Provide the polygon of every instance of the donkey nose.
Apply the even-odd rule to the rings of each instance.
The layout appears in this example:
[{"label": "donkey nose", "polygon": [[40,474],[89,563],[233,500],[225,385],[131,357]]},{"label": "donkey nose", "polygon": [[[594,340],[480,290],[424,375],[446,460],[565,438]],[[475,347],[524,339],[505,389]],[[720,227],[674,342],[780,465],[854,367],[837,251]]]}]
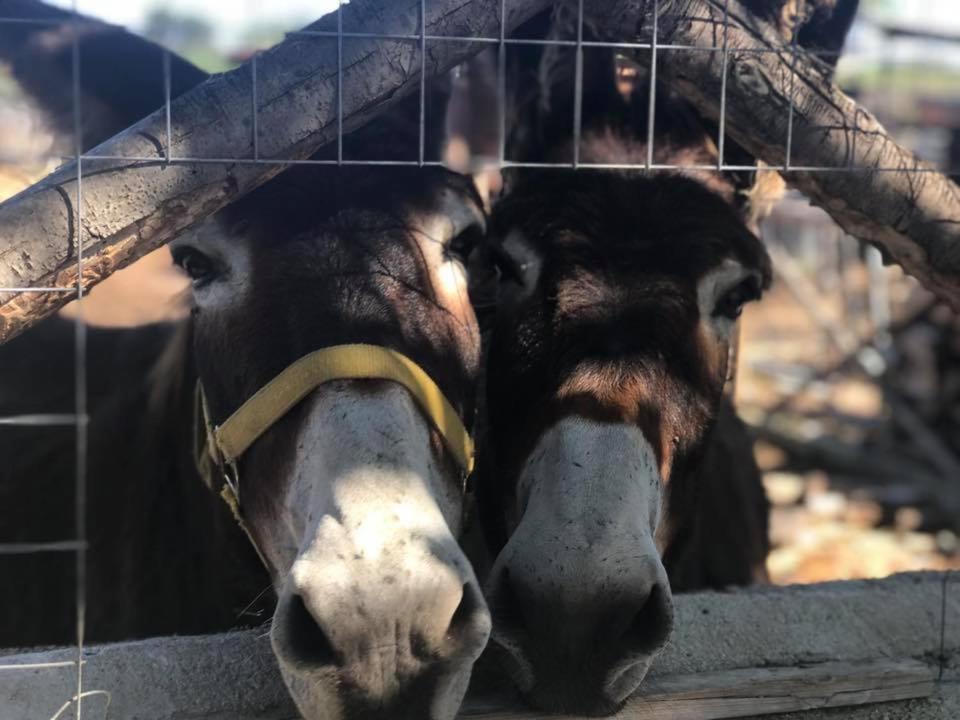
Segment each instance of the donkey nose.
[{"label": "donkey nose", "polygon": [[651,588],[639,610],[628,608],[628,613],[632,613],[627,626],[619,640],[622,653],[625,657],[634,654],[654,654],[664,647],[672,631],[673,621],[673,609],[670,588],[664,583],[655,582]]},{"label": "donkey nose", "polygon": [[485,645],[492,623],[480,590],[472,576],[464,582],[446,568],[435,568],[429,575],[398,577],[384,574],[378,582],[340,582],[336,568],[316,568],[306,572],[295,564],[287,590],[282,593],[273,621],[272,636],[279,659],[302,675],[335,675],[337,682],[374,704],[387,704],[406,681],[429,675],[434,670],[475,661]]},{"label": "donkey nose", "polygon": [[665,645],[672,631],[673,613],[671,593],[665,577],[652,568],[626,583],[610,583],[607,588],[594,586],[587,592],[572,591],[569,583],[561,584],[547,574],[512,571],[508,563],[496,569],[487,595],[495,618],[491,645],[528,700],[535,706],[546,711],[606,714],[615,712],[630,693],[640,684],[654,657]]},{"label": "donkey nose", "polygon": [[654,582],[644,600],[639,593],[634,599],[634,603],[642,603],[638,610],[636,605],[626,608],[624,615],[627,619],[625,629],[617,636],[612,639],[612,663],[603,682],[603,693],[606,698],[618,703],[626,699],[642,681],[654,657],[664,648],[673,631],[673,608],[671,591],[667,582]]},{"label": "donkey nose", "polygon": [[303,669],[328,666],[334,667],[342,663],[342,656],[334,647],[330,639],[308,610],[300,594],[291,593],[282,597],[276,609],[273,621],[274,632],[279,634],[283,641],[280,645],[282,658],[293,666]]}]

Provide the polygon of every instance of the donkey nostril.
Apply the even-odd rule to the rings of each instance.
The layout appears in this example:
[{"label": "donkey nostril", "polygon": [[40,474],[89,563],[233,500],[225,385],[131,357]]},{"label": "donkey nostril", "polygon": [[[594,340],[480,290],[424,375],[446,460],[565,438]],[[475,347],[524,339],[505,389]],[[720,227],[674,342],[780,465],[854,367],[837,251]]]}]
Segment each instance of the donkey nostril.
[{"label": "donkey nostril", "polygon": [[641,608],[634,617],[624,635],[625,644],[627,649],[632,652],[648,654],[654,653],[663,647],[667,641],[672,631],[673,615],[672,603],[669,591],[659,583],[654,585]]},{"label": "donkey nostril", "polygon": [[489,635],[492,623],[488,609],[479,588],[472,581],[463,584],[461,599],[451,618],[446,635],[447,643],[451,653],[455,655],[478,655],[485,645]]},{"label": "donkey nostril", "polygon": [[286,654],[292,663],[311,667],[341,664],[339,654],[334,648],[327,635],[309,611],[300,595],[291,594],[282,610],[274,621],[284,623],[282,630]]}]

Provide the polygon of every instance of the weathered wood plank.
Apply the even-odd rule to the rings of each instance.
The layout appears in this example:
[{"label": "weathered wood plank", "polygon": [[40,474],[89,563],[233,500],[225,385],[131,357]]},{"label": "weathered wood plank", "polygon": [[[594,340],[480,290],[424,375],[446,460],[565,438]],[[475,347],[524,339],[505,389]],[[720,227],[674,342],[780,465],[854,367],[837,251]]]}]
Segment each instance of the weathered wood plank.
[{"label": "weathered wood plank", "polygon": [[[643,684],[642,695],[633,697],[615,717],[619,720],[715,720],[824,708],[846,707],[872,703],[928,697],[933,693],[935,670],[922,662],[909,658],[858,662],[833,662],[786,668],[751,668],[696,674],[652,678]],[[474,720],[524,720],[543,716],[530,712],[518,712],[510,709],[473,711],[468,708],[460,716]],[[582,716],[564,716],[569,720],[587,720]]]},{"label": "weathered wood plank", "polygon": [[[958,664],[960,660],[960,579],[953,579],[950,593],[943,594],[950,576],[940,573],[908,573],[877,581],[836,582],[810,586],[758,587],[736,591],[682,594],[675,597],[676,626],[673,639],[655,663],[639,692],[647,699],[655,686],[689,700],[690,686],[676,686],[677,678],[689,678],[693,682],[728,677],[720,686],[742,693],[749,713],[758,713],[760,692],[749,679],[730,684],[728,672],[752,672],[742,668],[826,668],[826,663],[868,664],[910,658],[929,664],[934,674],[942,656],[945,667],[944,681],[937,684],[937,696],[949,700],[913,701],[911,708],[922,705],[924,719],[953,720],[960,716],[949,708],[960,707]],[[264,629],[211,636],[162,638],[86,648],[84,687],[111,692],[110,716],[127,720],[290,720],[297,715],[285,690]],[[49,718],[76,689],[75,648],[18,654],[0,650],[0,668],[7,664],[68,663],[64,668],[0,671],[0,718]],[[467,719],[498,712],[517,720],[547,716],[523,710],[519,702],[483,694],[479,683],[470,694]],[[891,718],[915,717],[895,702],[882,711]],[[866,684],[860,690],[848,689],[839,693],[869,692],[869,702],[881,700],[884,693],[870,691]],[[488,684],[495,690],[503,686],[493,677]],[[901,681],[892,673],[883,685]],[[100,708],[90,700],[90,718]],[[659,718],[673,719],[672,711],[663,711]],[[842,675],[834,673],[838,689]],[[626,710],[635,713],[636,700]],[[947,619],[945,633],[940,620]]]}]

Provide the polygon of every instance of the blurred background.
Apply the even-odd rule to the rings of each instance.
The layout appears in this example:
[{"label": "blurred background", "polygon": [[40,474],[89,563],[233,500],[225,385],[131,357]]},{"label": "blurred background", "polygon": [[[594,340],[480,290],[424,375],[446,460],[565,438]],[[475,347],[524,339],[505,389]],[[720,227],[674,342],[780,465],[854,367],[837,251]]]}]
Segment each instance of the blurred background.
[{"label": "blurred background", "polygon": [[[774,548],[767,565],[774,582],[786,583],[883,576],[904,570],[960,568],[960,319],[896,267],[886,268],[880,252],[860,245],[797,192],[782,201],[762,229],[773,258],[777,276],[771,293],[745,311],[736,392],[738,411],[756,430],[758,457],[773,510],[771,531]],[[898,141],[957,178],[960,173],[960,5],[952,1],[864,0],[838,69],[838,83],[876,116]]]},{"label": "blurred background", "polygon": [[[846,236],[823,211],[813,207],[799,194],[789,193],[762,228],[777,270],[774,287],[760,304],[751,305],[743,317],[736,389],[737,408],[755,432],[757,456],[773,508],[771,530],[774,548],[767,564],[774,583],[790,583],[883,576],[904,570],[960,568],[960,319],[896,268],[886,268],[879,253]],[[902,143],[946,171],[960,176],[960,7],[955,0],[863,0],[837,78]],[[281,2],[156,0],[78,0],[77,10],[143,34],[212,73],[229,69],[337,6],[337,0],[285,0]],[[163,248],[97,287],[84,303],[84,319],[98,325],[132,325],[176,318],[185,312],[178,298],[184,285]],[[19,191],[59,164],[62,152],[45,129],[43,121],[0,64],[0,201]]]}]

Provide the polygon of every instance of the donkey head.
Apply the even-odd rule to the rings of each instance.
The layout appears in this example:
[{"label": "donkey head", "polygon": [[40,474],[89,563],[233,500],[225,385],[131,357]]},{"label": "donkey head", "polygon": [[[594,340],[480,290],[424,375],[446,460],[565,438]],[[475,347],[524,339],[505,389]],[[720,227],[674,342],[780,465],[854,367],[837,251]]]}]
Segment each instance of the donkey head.
[{"label": "donkey head", "polygon": [[[489,632],[490,618],[472,571],[456,542],[462,517],[462,471],[434,424],[403,386],[386,380],[343,380],[320,385],[261,435],[238,462],[241,518],[272,572],[279,600],[271,636],[283,673],[305,718],[374,717],[452,718]],[[479,337],[459,256],[483,233],[485,218],[472,182],[442,169],[297,166],[173,242],[174,259],[192,279],[191,342],[211,421],[220,425],[252,395],[299,358],[324,347],[356,342],[384,346],[409,358],[429,376],[469,428],[471,422],[479,357]],[[78,30],[85,68],[81,76],[83,147],[114,134],[153,109],[163,95],[160,48],[91,19],[74,28],[71,15],[28,0],[14,0],[9,15],[56,19],[62,26],[28,22],[19,33],[1,31],[0,55],[11,60],[17,77],[51,114],[54,128],[73,129],[69,107],[55,101],[68,97],[74,30]],[[385,118],[344,139],[345,158],[407,161],[417,157],[419,103],[413,98]],[[173,97],[202,81],[205,73],[173,57],[170,90]],[[429,109],[425,140],[439,139],[443,106]],[[111,70],[121,56],[129,72],[122,78]],[[431,91],[428,104],[443,98]]]},{"label": "donkey head", "polygon": [[[483,523],[497,557],[487,583],[494,620],[491,647],[522,692],[539,708],[597,714],[613,712],[639,684],[672,630],[672,603],[663,558],[685,530],[696,503],[697,481],[710,468],[698,467],[706,437],[717,416],[726,377],[729,340],[743,303],[757,299],[770,280],[770,259],[750,227],[758,214],[741,176],[697,170],[646,175],[583,170],[515,175],[491,222],[503,270],[487,365],[487,408],[490,442],[480,455],[478,493]],[[666,87],[658,87],[652,134],[648,125],[649,76],[637,65],[631,81],[618,74],[614,52],[589,50],[581,56],[582,82],[580,163],[645,164],[648,138],[653,135],[652,161],[658,164],[710,166],[717,163],[716,129]],[[574,157],[571,131],[575,54],[552,47],[532,62],[514,64],[510,79],[536,78],[536,91],[512,98],[519,126],[508,148],[512,160],[567,163]]]},{"label": "donkey head", "polygon": [[[271,631],[272,643],[289,686],[305,718],[452,718],[459,706],[473,663],[486,643],[491,621],[473,572],[456,541],[461,525],[463,469],[406,387],[386,380],[353,380],[323,383],[256,440],[238,463],[240,512],[273,577],[279,600]],[[478,327],[467,297],[465,272],[459,255],[483,234],[485,218],[470,180],[442,169],[305,166],[288,171],[173,245],[174,259],[193,280],[192,330],[197,365],[213,423],[218,423],[297,359],[322,348],[356,342],[384,346],[407,356],[431,377],[469,428],[479,361]],[[346,152],[383,150],[380,125],[349,142]]]},{"label": "donkey head", "polygon": [[[739,202],[736,179],[710,172],[634,174],[594,170],[520,172],[508,181],[508,196],[495,208],[491,235],[501,259],[502,275],[488,353],[486,407],[489,443],[480,454],[478,493],[482,519],[496,557],[486,588],[494,619],[491,650],[531,703],[547,710],[599,714],[613,712],[638,685],[672,630],[672,599],[663,558],[694,504],[696,489],[692,474],[718,410],[727,373],[729,340],[743,304],[758,298],[770,279],[770,263],[761,243],[747,226],[748,209]],[[580,163],[644,163],[647,158],[648,91],[640,74],[632,86],[618,74],[615,53],[590,51],[583,54],[582,128],[578,153]],[[514,66],[511,79],[536,76],[540,94],[513,96],[519,126],[508,148],[510,159],[552,163],[572,160],[573,54],[551,48],[534,64]],[[685,103],[660,86],[654,120],[653,162],[702,166],[716,163],[716,146],[706,123]]]},{"label": "donkey head", "polygon": [[496,211],[496,230],[512,257],[523,259],[512,287],[504,288],[489,352],[487,398],[493,457],[482,456],[480,461],[495,463],[495,474],[480,482],[487,528],[502,544],[488,585],[495,622],[493,640],[517,683],[538,707],[609,713],[634,689],[670,633],[672,621],[670,590],[661,558],[691,490],[682,480],[715,416],[725,379],[729,336],[742,304],[757,297],[769,279],[769,264],[763,248],[728,204],[694,180],[678,177],[636,177],[586,171],[528,178]]}]

